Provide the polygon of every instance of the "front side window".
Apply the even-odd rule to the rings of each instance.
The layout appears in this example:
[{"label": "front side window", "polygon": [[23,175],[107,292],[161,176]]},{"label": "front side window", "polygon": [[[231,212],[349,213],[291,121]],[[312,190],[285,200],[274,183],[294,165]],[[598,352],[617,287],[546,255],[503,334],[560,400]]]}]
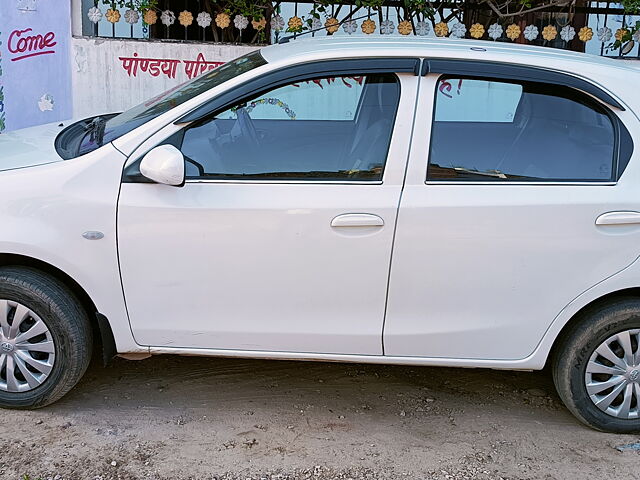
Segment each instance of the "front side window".
[{"label": "front side window", "polygon": [[455,181],[610,181],[615,179],[615,128],[611,119],[601,106],[587,96],[568,87],[531,82],[498,81],[475,78],[442,77],[437,85],[427,180]]},{"label": "front side window", "polygon": [[186,130],[180,146],[186,160],[187,178],[289,180],[381,181],[387,156],[400,93],[398,78],[392,74],[373,74],[314,78],[285,85],[244,101],[217,115]]}]

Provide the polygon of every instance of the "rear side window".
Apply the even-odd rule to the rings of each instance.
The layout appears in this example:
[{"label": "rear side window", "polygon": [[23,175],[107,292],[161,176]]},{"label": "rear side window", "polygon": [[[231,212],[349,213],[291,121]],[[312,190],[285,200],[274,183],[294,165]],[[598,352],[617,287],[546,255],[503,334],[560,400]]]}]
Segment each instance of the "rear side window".
[{"label": "rear side window", "polygon": [[531,82],[498,81],[476,78],[442,77],[437,85],[427,180],[466,181],[611,181],[616,179],[616,127],[608,113],[587,95],[567,87]]}]

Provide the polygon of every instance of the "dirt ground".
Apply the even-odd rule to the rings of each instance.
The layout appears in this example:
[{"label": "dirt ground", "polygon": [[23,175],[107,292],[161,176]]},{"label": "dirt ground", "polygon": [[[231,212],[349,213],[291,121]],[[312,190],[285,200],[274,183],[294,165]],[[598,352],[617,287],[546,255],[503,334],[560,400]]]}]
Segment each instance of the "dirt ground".
[{"label": "dirt ground", "polygon": [[73,480],[150,479],[174,480],[201,479],[524,479],[639,478],[640,455],[633,451],[619,452],[614,447],[640,441],[638,436],[600,434],[581,425],[562,407],[547,373],[505,372],[498,371],[175,357],[156,357],[140,362],[117,360],[106,369],[94,364],[78,387],[57,404],[38,411],[0,411],[0,480],[37,479]]}]

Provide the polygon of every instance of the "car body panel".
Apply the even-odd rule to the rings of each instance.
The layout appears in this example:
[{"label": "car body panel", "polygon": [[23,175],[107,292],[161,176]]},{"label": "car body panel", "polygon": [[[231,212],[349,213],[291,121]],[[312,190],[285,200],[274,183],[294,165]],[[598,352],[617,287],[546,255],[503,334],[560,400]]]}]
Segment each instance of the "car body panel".
[{"label": "car body panel", "polygon": [[[397,211],[407,158],[418,80],[414,75],[398,75],[401,79],[401,96],[383,182],[263,181],[187,181],[183,188],[144,183],[123,183],[118,218],[120,259],[123,283],[135,338],[141,344],[155,346],[346,354],[382,354],[382,334],[389,267]],[[335,218],[345,214],[377,215],[384,223],[382,227],[347,229],[330,225]],[[182,127],[169,127],[147,144],[156,144]],[[153,294],[164,301],[148,303]]]},{"label": "car body panel", "polygon": [[[558,314],[579,295],[632,264],[639,255],[640,225],[596,226],[596,218],[607,211],[640,211],[640,197],[637,192],[640,173],[637,149],[619,182],[525,182],[518,184],[476,181],[456,182],[426,182],[426,173],[436,85],[439,74],[423,78],[422,95],[416,117],[415,136],[398,219],[384,337],[385,354],[455,358],[518,360],[531,355]],[[640,138],[640,125],[632,112],[616,110],[634,138]],[[540,155],[553,155],[541,145]]]},{"label": "car body panel", "polygon": [[[133,340],[129,326],[119,274],[116,243],[116,211],[117,199],[120,188],[120,177],[125,158],[111,145],[106,145],[100,149],[81,158],[3,172],[0,176],[0,190],[4,199],[0,204],[0,216],[3,225],[0,243],[0,252],[30,257],[52,265],[71,277],[85,290],[100,312],[110,320],[118,351],[136,351],[140,349]],[[83,237],[85,231],[99,231],[105,235],[101,240],[88,240]]]},{"label": "car body panel", "polygon": [[0,171],[21,168],[62,161],[62,159],[57,153],[54,146],[54,141],[56,137],[63,129],[63,125],[59,122],[47,124],[4,133],[0,137]]}]

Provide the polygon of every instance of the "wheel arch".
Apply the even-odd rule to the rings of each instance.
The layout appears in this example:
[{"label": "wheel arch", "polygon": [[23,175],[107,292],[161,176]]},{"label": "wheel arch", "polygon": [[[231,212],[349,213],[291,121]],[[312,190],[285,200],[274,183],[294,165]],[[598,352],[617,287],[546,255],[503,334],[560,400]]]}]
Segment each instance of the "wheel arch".
[{"label": "wheel arch", "polygon": [[48,274],[64,284],[76,297],[87,313],[90,320],[94,336],[95,345],[102,353],[103,360],[105,364],[116,355],[116,346],[113,333],[111,327],[107,318],[99,312],[93,300],[84,288],[68,274],[59,268],[42,260],[24,255],[8,253],[0,253],[0,267],[4,267],[11,266],[32,268]]},{"label": "wheel arch", "polygon": [[549,367],[551,360],[554,356],[558,347],[577,323],[579,323],[589,311],[602,305],[625,299],[632,298],[640,299],[640,287],[629,287],[604,294],[592,300],[583,306],[571,316],[569,320],[565,323],[554,339],[550,350],[547,355],[545,363],[545,368]]}]

